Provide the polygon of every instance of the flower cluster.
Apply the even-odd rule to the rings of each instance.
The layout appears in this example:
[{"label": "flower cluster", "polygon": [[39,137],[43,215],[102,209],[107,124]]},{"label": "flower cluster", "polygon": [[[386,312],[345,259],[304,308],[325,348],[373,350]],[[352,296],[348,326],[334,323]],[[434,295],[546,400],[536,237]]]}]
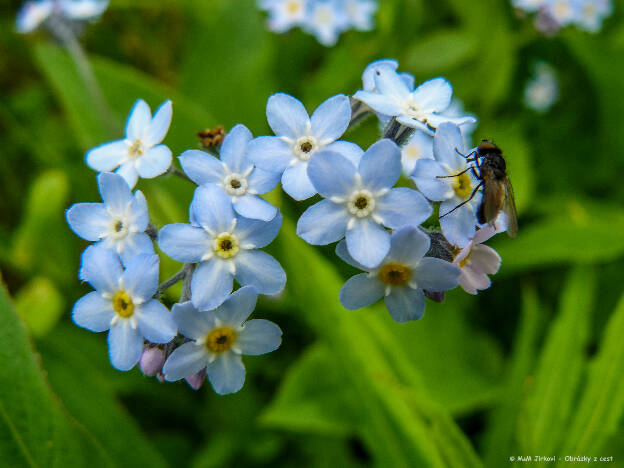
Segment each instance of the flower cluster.
[{"label": "flower cluster", "polygon": [[[153,178],[168,171],[172,162],[171,151],[162,142],[167,134],[172,116],[172,103],[166,100],[153,116],[146,101],[138,100],[129,115],[123,139],[104,144],[86,152],[86,163],[101,173],[97,177],[102,203],[77,203],[66,211],[67,222],[77,235],[94,243],[82,253],[80,277],[95,289],[76,302],[72,313],[75,324],[95,332],[108,331],[109,355],[114,368],[126,371],[139,364],[145,374],[170,381],[186,378],[193,388],[198,388],[206,375],[218,394],[234,393],[242,387],[246,373],[240,356],[263,354],[277,349],[281,342],[281,329],[266,320],[247,320],[254,309],[258,294],[277,294],[285,287],[286,275],[277,261],[259,249],[269,244],[279,232],[282,219],[278,210],[258,196],[272,189],[279,181],[278,175],[255,168],[247,154],[252,135],[243,125],[236,126],[227,134],[221,145],[220,158],[197,150],[188,150],[180,156],[183,177],[198,184],[190,208],[190,224],[168,224],[158,232],[150,223],[146,199],[140,191],[131,191],[139,178]],[[154,243],[157,239],[160,250],[186,265],[177,275],[159,285],[159,257],[155,254]],[[159,300],[163,292],[179,281],[183,281],[183,294],[170,312]],[[242,287],[232,293],[235,279]]]},{"label": "flower cluster", "polygon": [[285,32],[295,27],[299,27],[308,33],[314,35],[320,43],[326,46],[331,46],[335,44],[340,34],[351,28],[361,31],[368,31],[374,27],[373,16],[377,10],[377,0],[258,0],[259,8],[268,13],[268,26],[270,30],[279,33]]},{"label": "flower cluster", "polygon": [[541,113],[547,112],[559,98],[559,89],[558,80],[554,70],[551,66],[544,62],[536,63],[534,76],[528,82],[524,91],[524,101],[525,105],[534,110]]},{"label": "flower cluster", "polygon": [[597,32],[601,29],[603,20],[612,14],[613,9],[612,0],[511,0],[514,7],[526,13],[536,13],[535,22],[535,27],[540,31],[546,34],[553,34],[562,28],[571,25],[575,25],[581,29],[593,33]]},{"label": "flower cluster", "polygon": [[92,21],[98,19],[108,6],[108,0],[32,0],[24,3],[18,13],[16,20],[16,28],[19,33],[28,33],[36,29],[47,21],[55,19],[59,19],[71,22]]}]

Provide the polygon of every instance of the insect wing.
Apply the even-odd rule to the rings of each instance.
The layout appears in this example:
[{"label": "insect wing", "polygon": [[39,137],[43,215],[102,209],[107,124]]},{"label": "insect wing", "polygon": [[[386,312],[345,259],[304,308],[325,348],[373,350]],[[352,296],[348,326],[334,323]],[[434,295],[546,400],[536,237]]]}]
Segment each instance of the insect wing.
[{"label": "insect wing", "polygon": [[510,237],[516,237],[518,231],[517,214],[515,203],[513,188],[509,179],[510,178],[505,178],[504,183],[505,193],[503,205],[503,210],[506,215],[507,219],[507,232]]},{"label": "insect wing", "polygon": [[484,187],[483,196],[478,213],[479,223],[484,224],[495,219],[501,209],[502,209],[505,195],[505,187],[503,183],[493,178],[491,169],[486,169],[484,176]]}]

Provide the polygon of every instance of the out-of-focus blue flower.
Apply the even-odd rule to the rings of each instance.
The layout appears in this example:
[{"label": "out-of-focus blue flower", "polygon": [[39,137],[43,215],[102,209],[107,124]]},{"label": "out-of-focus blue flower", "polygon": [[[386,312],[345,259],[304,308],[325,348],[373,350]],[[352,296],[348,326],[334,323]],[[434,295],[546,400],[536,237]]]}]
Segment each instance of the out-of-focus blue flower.
[{"label": "out-of-focus blue flower", "polygon": [[75,204],[67,210],[66,217],[68,224],[77,235],[86,240],[100,243],[105,247],[113,250],[120,255],[125,263],[138,253],[154,253],[152,242],[145,232],[149,222],[149,217],[146,200],[142,192],[137,190],[133,196],[125,180],[119,175],[112,173],[101,173],[98,177],[98,184],[103,203],[81,203]]},{"label": "out-of-focus blue flower", "polygon": [[345,237],[349,253],[360,263],[368,267],[375,267],[384,259],[390,248],[390,234],[383,226],[395,229],[405,225],[419,225],[431,215],[432,208],[425,198],[417,191],[404,187],[392,188],[401,174],[400,149],[391,140],[383,139],[371,146],[361,157],[361,161],[352,161],[339,154],[328,151],[320,152],[309,165],[308,173],[316,189],[325,199],[308,208],[299,219],[296,233],[310,244],[323,245],[337,241]]},{"label": "out-of-focus blue flower", "polygon": [[547,0],[512,0],[512,5],[516,8],[520,9],[528,13],[535,12],[539,10],[539,8],[546,4]]},{"label": "out-of-focus blue flower", "polygon": [[374,14],[376,13],[378,6],[376,0],[344,0],[344,7],[350,23],[356,30],[368,31],[374,28]]},{"label": "out-of-focus blue flower", "polygon": [[244,125],[240,124],[234,127],[226,136],[220,148],[220,160],[209,154],[198,150],[187,150],[179,158],[183,169],[192,180],[199,185],[210,183],[218,185],[230,197],[235,211],[246,218],[268,221],[274,218],[278,209],[256,195],[266,193],[273,189],[279,181],[281,174],[256,168],[247,155],[247,146],[253,137],[251,133]]},{"label": "out-of-focus blue flower", "polygon": [[90,150],[86,155],[87,165],[98,171],[111,171],[117,168],[116,172],[124,177],[130,187],[134,187],[139,176],[143,178],[153,178],[167,171],[171,164],[172,156],[171,150],[165,144],[160,144],[165,137],[170,126],[172,115],[172,105],[170,100],[164,102],[155,113],[153,117],[149,106],[144,100],[138,99],[128,117],[125,131],[126,135],[124,139],[106,143]]},{"label": "out-of-focus blue flower", "polygon": [[415,167],[417,161],[421,159],[433,159],[433,137],[426,133],[419,130],[416,130],[405,145],[401,149],[401,161],[404,175],[408,176],[411,175]]},{"label": "out-of-focus blue flower", "polygon": [[301,27],[306,31],[315,36],[320,43],[326,46],[334,46],[340,34],[346,30],[350,26],[350,21],[341,1],[337,0],[315,0],[309,2],[306,21]]},{"label": "out-of-focus blue flower", "polygon": [[159,258],[152,254],[139,254],[131,260],[124,271],[118,257],[114,252],[99,245],[94,245],[87,248],[82,255],[81,279],[88,282],[96,290],[80,298],[74,306],[72,313],[73,320],[79,326],[94,332],[109,331],[108,338],[110,360],[114,367],[120,370],[130,370],[139,360],[142,353],[144,339],[154,343],[167,343],[176,335],[177,329],[171,314],[162,304],[153,298],[158,285],[159,268]]},{"label": "out-of-focus blue flower", "polygon": [[16,28],[19,33],[27,33],[34,30],[38,27],[52,15],[57,15],[69,20],[80,21],[91,21],[97,19],[108,7],[108,0],[37,0],[24,2],[17,15],[16,22]]},{"label": "out-of-focus blue flower", "polygon": [[374,91],[360,90],[353,97],[363,102],[379,114],[390,117],[395,117],[399,123],[412,128],[420,129],[430,134],[443,122],[453,122],[460,125],[477,121],[473,116],[451,117],[442,114],[449,107],[452,97],[452,88],[449,82],[443,78],[435,78],[422,84],[415,89],[408,81],[407,77],[396,72],[390,61],[379,62],[372,67],[368,67],[363,78],[365,87],[370,89],[371,85],[371,73],[375,82]]},{"label": "out-of-focus blue flower", "polygon": [[547,112],[557,100],[559,96],[559,90],[558,81],[553,68],[549,65],[543,62],[537,64],[535,68],[535,74],[527,84],[524,93],[524,102],[530,108],[538,112]]},{"label": "out-of-focus blue flower", "polygon": [[546,34],[552,34],[561,28],[572,24],[590,32],[596,32],[600,30],[603,20],[611,14],[613,10],[612,0],[512,0],[513,6],[528,13],[537,13],[535,20],[535,25],[537,29]]},{"label": "out-of-focus blue flower", "polygon": [[302,103],[290,95],[279,93],[271,96],[267,104],[267,116],[268,122],[276,136],[262,136],[251,141],[248,146],[248,157],[261,169],[282,174],[282,187],[295,200],[303,200],[317,193],[307,174],[308,164],[319,150],[324,149],[340,153],[347,157],[352,157],[360,151],[355,144],[337,140],[347,129],[351,116],[349,98],[344,95],[337,95],[327,100],[318,107],[310,118]]},{"label": "out-of-focus blue flower", "polygon": [[476,211],[481,199],[481,192],[477,193],[472,200],[457,208],[462,203],[470,197],[479,182],[470,168],[471,164],[460,153],[464,154],[463,139],[459,127],[451,123],[443,123],[438,128],[434,137],[434,154],[435,160],[423,159],[417,161],[412,177],[418,188],[428,199],[442,202],[440,206],[440,225],[445,237],[453,244],[459,247],[464,247],[474,235],[477,222]]},{"label": "out-of-focus blue flower", "polygon": [[183,263],[199,263],[193,274],[191,285],[191,299],[195,307],[201,311],[213,309],[222,304],[232,291],[234,278],[243,286],[249,285],[254,287],[258,293],[270,295],[279,293],[285,285],[286,275],[279,263],[270,255],[258,249],[268,245],[276,236],[281,226],[282,218],[279,213],[269,222],[254,220],[236,216],[229,198],[220,187],[213,184],[205,184],[196,189],[190,208],[191,224],[170,224],[163,227],[159,234],[159,246],[170,257]]},{"label": "out-of-focus blue flower", "polygon": [[613,5],[611,0],[579,0],[577,19],[577,23],[580,28],[590,32],[595,33],[601,29],[604,19],[611,15],[613,11]]},{"label": "out-of-focus blue flower", "polygon": [[213,311],[200,312],[189,302],[174,305],[173,314],[180,333],[191,340],[173,351],[165,363],[163,371],[166,380],[175,381],[192,376],[204,369],[216,393],[221,394],[235,393],[242,388],[246,372],[240,355],[261,355],[275,350],[280,346],[282,332],[278,326],[267,320],[246,320],[255,308],[257,294],[252,287],[243,287],[235,292],[219,307]]},{"label": "out-of-focus blue flower", "polygon": [[307,5],[309,0],[260,0],[258,3],[260,8],[268,13],[268,26],[270,30],[279,33],[285,32],[294,27],[303,25],[306,15]]},{"label": "out-of-focus blue flower", "polygon": [[340,291],[340,301],[346,309],[355,310],[370,305],[385,296],[385,306],[395,321],[402,323],[412,320],[418,320],[423,316],[425,309],[425,298],[423,290],[434,292],[440,292],[455,288],[459,284],[460,268],[439,258],[425,257],[430,245],[430,238],[417,227],[405,226],[392,233],[390,250],[379,266],[373,269],[365,267],[352,257],[344,240],[337,245],[336,252],[339,257],[351,265],[367,272],[354,276],[347,281]]}]

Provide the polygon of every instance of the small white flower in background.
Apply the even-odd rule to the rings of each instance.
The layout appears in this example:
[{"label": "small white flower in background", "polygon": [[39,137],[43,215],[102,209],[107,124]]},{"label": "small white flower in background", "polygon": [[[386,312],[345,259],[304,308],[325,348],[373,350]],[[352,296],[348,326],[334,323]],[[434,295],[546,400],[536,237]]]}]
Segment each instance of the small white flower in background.
[{"label": "small white flower in background", "polygon": [[58,16],[67,20],[78,21],[92,21],[98,18],[108,7],[108,0],[38,0],[24,2],[17,15],[16,22],[16,28],[19,33],[28,33],[36,29],[49,18],[54,15]]},{"label": "small white flower in background", "polygon": [[344,0],[345,11],[351,24],[356,30],[367,31],[373,29],[374,25],[373,17],[377,10],[378,6],[376,0]]},{"label": "small white flower in background", "polygon": [[433,137],[417,129],[405,145],[401,149],[401,161],[404,175],[408,176],[411,175],[415,167],[416,163],[419,159],[433,159]]},{"label": "small white flower in background", "polygon": [[527,106],[532,109],[539,112],[547,112],[558,99],[559,95],[559,90],[558,81],[553,68],[549,65],[545,63],[538,63],[535,68],[535,74],[531,80],[527,83],[524,93],[524,101]]},{"label": "small white flower in background", "polygon": [[310,3],[309,10],[307,14],[307,20],[303,25],[304,30],[314,35],[320,43],[326,46],[333,46],[337,41],[339,35],[349,27],[349,18],[338,0],[318,0]]},{"label": "small white flower in background", "polygon": [[535,22],[536,29],[545,34],[553,34],[563,27],[570,25],[575,25],[584,30],[591,32],[595,32],[599,31],[605,18],[611,15],[613,8],[612,0],[511,0],[514,7],[527,13],[536,13]]},{"label": "small white flower in background", "polygon": [[140,98],[135,104],[128,117],[125,131],[126,135],[124,139],[103,144],[88,151],[86,155],[86,161],[88,166],[98,171],[105,172],[116,170],[126,181],[131,189],[135,186],[139,176],[143,178],[153,178],[167,171],[171,164],[172,158],[171,150],[165,145],[161,144],[167,133],[172,119],[172,105],[170,100],[165,101],[156,112],[153,117],[149,105]]},{"label": "small white flower in background", "polygon": [[612,14],[613,10],[613,5],[611,0],[580,0],[579,10],[577,14],[577,23],[580,28],[593,33],[597,32],[601,29],[603,20]]},{"label": "small white flower in background", "polygon": [[493,226],[489,224],[484,226],[476,232],[474,236],[470,241],[456,256],[453,263],[459,267],[461,271],[459,282],[460,286],[469,294],[477,294],[477,290],[483,290],[490,287],[491,281],[488,275],[497,273],[501,263],[501,258],[495,250],[482,244],[497,233],[498,222]]},{"label": "small white flower in background", "polygon": [[301,25],[305,18],[308,0],[261,0],[258,7],[268,12],[268,26],[270,30],[279,33],[285,32],[294,27]]},{"label": "small white flower in background", "polygon": [[513,7],[517,8],[524,11],[528,13],[538,11],[540,7],[542,7],[548,0],[512,0]]}]

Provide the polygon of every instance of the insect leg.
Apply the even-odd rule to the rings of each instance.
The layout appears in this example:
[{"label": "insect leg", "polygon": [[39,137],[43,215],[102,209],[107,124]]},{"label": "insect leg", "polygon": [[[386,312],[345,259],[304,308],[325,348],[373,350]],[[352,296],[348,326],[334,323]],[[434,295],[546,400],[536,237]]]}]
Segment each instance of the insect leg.
[{"label": "insect leg", "polygon": [[477,192],[479,188],[483,185],[483,181],[481,181],[475,188],[468,199],[464,201],[443,215],[440,215],[439,218],[441,218],[453,212],[473,199]]},{"label": "insect leg", "polygon": [[470,167],[469,167],[463,171],[459,173],[453,175],[443,176],[436,176],[436,178],[447,178],[456,177],[461,175],[473,168],[471,165]]},{"label": "insect leg", "polygon": [[463,158],[468,159],[472,154],[476,153],[476,150],[471,151],[469,154],[465,155],[459,151],[457,147],[455,149],[456,153],[463,157]]}]

